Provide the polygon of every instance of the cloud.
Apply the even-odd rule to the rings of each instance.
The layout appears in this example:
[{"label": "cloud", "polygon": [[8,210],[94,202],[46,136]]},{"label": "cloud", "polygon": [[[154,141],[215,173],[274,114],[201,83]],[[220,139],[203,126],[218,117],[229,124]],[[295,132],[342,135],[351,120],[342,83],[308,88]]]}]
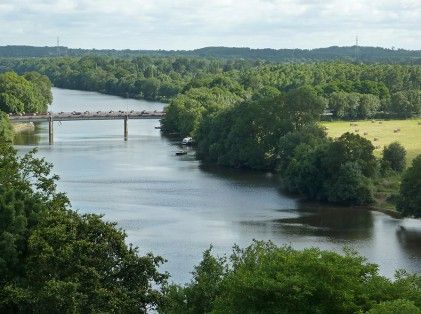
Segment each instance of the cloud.
[{"label": "cloud", "polygon": [[356,0],[350,1],[332,0],[211,0],[206,2],[195,0],[120,0],[30,0],[3,0],[0,4],[1,45],[12,44],[54,45],[56,36],[60,36],[62,44],[72,47],[90,48],[173,49],[189,49],[212,45],[288,48],[310,48],[334,45],[352,45],[357,33],[364,45],[393,46],[414,49],[421,49],[421,4],[419,0]]}]

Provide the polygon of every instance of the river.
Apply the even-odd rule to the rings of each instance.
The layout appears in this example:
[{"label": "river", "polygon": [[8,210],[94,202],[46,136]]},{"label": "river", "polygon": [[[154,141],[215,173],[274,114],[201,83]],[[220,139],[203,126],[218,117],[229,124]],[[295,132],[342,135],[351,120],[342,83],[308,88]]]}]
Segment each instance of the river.
[{"label": "river", "polygon": [[[34,132],[23,133],[16,138],[16,147],[22,154],[35,146],[39,147],[39,154],[54,164],[54,172],[60,175],[59,189],[67,193],[74,208],[83,213],[96,213],[104,215],[104,219],[115,222],[129,234],[127,241],[137,246],[142,254],[150,251],[168,259],[162,270],[170,271],[173,281],[181,284],[190,280],[193,268],[201,259],[202,252],[212,244],[216,253],[229,253],[234,243],[244,246],[250,244],[252,240],[271,240],[278,244],[290,245],[296,248],[317,247],[341,252],[344,247],[350,247],[379,265],[381,274],[391,277],[399,267],[421,274],[421,221],[411,219],[394,219],[382,213],[360,209],[344,209],[325,206],[314,207],[300,205],[295,199],[279,192],[276,178],[266,173],[230,170],[203,166],[194,158],[194,151],[190,150],[187,156],[175,156],[175,152],[180,149],[178,142],[165,139],[155,127],[160,123],[156,120],[129,120],[129,141],[123,141],[123,121],[87,121],[55,122],[54,145],[48,145],[48,123],[39,123]],[[129,99],[96,93],[53,88],[54,101],[50,111],[121,110],[160,110],[165,106],[161,103]]]}]

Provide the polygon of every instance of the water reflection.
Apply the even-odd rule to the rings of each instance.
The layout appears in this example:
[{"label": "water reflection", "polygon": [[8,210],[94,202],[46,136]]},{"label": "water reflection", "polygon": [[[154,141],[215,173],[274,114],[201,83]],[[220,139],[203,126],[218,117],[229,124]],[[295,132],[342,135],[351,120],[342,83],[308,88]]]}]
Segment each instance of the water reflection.
[{"label": "water reflection", "polygon": [[34,130],[30,129],[21,131],[21,132],[15,134],[14,139],[14,143],[17,145],[39,145],[41,140],[41,133],[40,129],[43,126],[39,123],[35,123],[34,126]]},{"label": "water reflection", "polygon": [[269,172],[267,173],[263,173],[260,171],[247,171],[239,169],[235,169],[214,165],[205,163],[201,163],[199,167],[202,171],[209,175],[219,179],[232,182],[236,184],[244,184],[252,186],[270,187],[272,188],[277,187],[279,180],[277,176]]},{"label": "water reflection", "polygon": [[398,227],[396,231],[396,235],[400,244],[405,250],[409,255],[417,257],[421,257],[421,233],[420,224],[418,220],[408,219]]},{"label": "water reflection", "polygon": [[307,235],[322,236],[346,240],[360,240],[372,238],[373,226],[373,217],[371,212],[365,208],[357,208],[337,207],[326,205],[304,205],[297,209],[298,217],[288,218],[282,218],[277,220],[279,227],[285,232],[302,235]]}]

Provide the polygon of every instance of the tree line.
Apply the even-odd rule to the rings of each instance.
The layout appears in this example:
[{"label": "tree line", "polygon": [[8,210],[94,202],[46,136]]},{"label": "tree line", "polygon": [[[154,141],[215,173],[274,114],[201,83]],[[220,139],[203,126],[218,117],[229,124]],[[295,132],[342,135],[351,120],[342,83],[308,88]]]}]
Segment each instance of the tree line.
[{"label": "tree line", "polygon": [[191,50],[131,50],[127,49],[123,50],[107,49],[75,49],[62,46],[56,47],[15,46],[10,45],[8,46],[0,46],[0,57],[46,57],[69,56],[76,57],[91,56],[128,57],[134,58],[142,56],[167,57],[187,57],[223,59],[228,60],[236,59],[261,60],[279,63],[296,62],[331,61],[335,60],[371,63],[383,62],[384,63],[396,63],[421,64],[421,50],[390,49],[379,47],[365,47],[347,46],[343,47],[333,46],[324,48],[308,49],[259,49],[228,47],[207,47]]},{"label": "tree line", "polygon": [[0,59],[0,71],[12,70],[22,74],[32,70],[48,76],[56,87],[95,91],[121,96],[169,102],[195,88],[211,88],[218,87],[246,99],[269,88],[284,92],[307,85],[311,85],[325,102],[325,108],[336,119],[363,119],[375,117],[407,118],[421,114],[421,65],[357,64],[332,62],[324,63],[272,64],[259,61],[233,60],[219,60],[203,58],[163,57],[118,58],[98,56],[88,56],[79,58],[36,58],[26,59],[6,58]]}]

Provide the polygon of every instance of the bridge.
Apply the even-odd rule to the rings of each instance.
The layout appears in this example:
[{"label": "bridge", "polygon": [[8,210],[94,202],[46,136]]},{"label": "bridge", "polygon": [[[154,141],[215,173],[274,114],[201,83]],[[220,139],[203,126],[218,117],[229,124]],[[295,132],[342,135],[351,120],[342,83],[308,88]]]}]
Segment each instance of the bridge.
[{"label": "bridge", "polygon": [[36,114],[38,113],[9,115],[9,120],[16,123],[23,122],[49,122],[49,145],[53,144],[53,121],[73,121],[96,120],[124,120],[124,140],[128,140],[128,119],[160,119],[165,116],[165,112],[159,111],[133,111],[100,111],[92,112],[88,111],[82,112],[73,111],[73,112],[46,113]]}]

